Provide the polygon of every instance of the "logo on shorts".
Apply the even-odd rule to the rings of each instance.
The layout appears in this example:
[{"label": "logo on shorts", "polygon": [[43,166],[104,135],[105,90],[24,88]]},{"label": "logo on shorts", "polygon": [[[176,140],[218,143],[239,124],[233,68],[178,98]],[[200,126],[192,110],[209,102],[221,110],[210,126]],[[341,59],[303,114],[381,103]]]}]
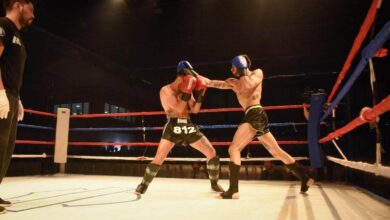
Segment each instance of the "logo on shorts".
[{"label": "logo on shorts", "polygon": [[20,46],[22,46],[20,39],[18,37],[14,36],[12,40],[12,43],[16,44]]},{"label": "logo on shorts", "polygon": [[4,37],[5,35],[5,31],[1,26],[0,28],[0,37]]}]

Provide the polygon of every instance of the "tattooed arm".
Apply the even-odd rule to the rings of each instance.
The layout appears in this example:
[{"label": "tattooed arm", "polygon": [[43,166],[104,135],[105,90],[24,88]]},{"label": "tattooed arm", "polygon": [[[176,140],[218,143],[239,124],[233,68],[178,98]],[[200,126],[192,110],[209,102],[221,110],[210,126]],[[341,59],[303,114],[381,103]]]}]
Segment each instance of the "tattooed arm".
[{"label": "tattooed arm", "polygon": [[215,88],[220,89],[231,89],[233,88],[233,84],[236,83],[237,79],[231,78],[226,79],[225,81],[219,80],[211,80],[207,78],[202,76],[207,85],[207,87]]},{"label": "tattooed arm", "polygon": [[231,89],[233,88],[232,84],[230,84],[226,81],[216,80],[210,80],[210,82],[206,85],[209,87],[220,89]]}]

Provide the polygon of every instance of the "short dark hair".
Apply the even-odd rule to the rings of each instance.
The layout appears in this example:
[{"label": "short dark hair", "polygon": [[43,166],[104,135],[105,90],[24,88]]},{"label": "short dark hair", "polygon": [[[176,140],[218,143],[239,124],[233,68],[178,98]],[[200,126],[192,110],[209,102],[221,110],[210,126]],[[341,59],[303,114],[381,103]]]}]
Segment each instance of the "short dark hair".
[{"label": "short dark hair", "polygon": [[236,66],[238,75],[241,76],[247,75],[249,70],[251,66],[251,61],[248,55],[244,54],[240,54],[242,55],[238,55],[237,57],[241,57],[245,59],[246,61],[246,67],[242,68],[237,67],[234,62],[233,63],[234,66]]},{"label": "short dark hair", "polygon": [[24,3],[29,4],[27,3],[32,3],[34,6],[36,1],[34,0],[4,0],[4,8],[6,11],[11,9],[13,5],[17,2]]},{"label": "short dark hair", "polygon": [[248,55],[244,54],[240,56],[244,57],[247,62],[247,67],[248,69],[251,68],[251,61]]}]

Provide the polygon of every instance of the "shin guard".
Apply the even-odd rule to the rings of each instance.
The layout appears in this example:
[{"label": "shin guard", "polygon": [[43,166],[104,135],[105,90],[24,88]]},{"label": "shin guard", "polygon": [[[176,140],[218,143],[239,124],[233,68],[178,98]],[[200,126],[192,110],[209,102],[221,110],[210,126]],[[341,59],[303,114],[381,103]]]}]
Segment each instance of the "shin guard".
[{"label": "shin guard", "polygon": [[208,161],[207,164],[207,170],[211,183],[211,189],[217,192],[224,192],[223,188],[218,184],[220,169],[220,161],[218,156],[216,156]]},{"label": "shin guard", "polygon": [[158,165],[150,163],[146,168],[144,176],[142,182],[138,185],[136,189],[136,193],[141,194],[145,193],[149,185],[157,174],[161,166],[162,165]]}]

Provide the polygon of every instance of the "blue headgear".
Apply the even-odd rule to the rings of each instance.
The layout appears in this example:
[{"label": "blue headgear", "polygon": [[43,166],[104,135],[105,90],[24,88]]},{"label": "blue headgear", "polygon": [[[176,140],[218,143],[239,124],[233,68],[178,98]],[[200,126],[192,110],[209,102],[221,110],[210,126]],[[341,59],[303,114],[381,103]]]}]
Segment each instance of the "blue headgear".
[{"label": "blue headgear", "polygon": [[193,68],[189,62],[190,61],[184,60],[183,60],[179,62],[177,66],[177,73],[181,72],[184,68],[186,68],[190,70],[193,70]]},{"label": "blue headgear", "polygon": [[247,55],[239,55],[235,57],[232,60],[232,65],[233,65],[237,68],[239,69],[250,68],[251,63],[250,62],[249,57],[248,59]]}]

